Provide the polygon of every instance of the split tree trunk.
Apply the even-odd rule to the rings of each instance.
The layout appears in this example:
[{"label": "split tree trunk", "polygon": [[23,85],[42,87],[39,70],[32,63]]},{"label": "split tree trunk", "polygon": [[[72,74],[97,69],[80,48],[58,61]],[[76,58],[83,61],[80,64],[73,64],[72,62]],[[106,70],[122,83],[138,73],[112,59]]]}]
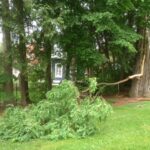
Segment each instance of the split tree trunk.
[{"label": "split tree trunk", "polygon": [[13,100],[13,86],[12,69],[12,59],[11,42],[10,30],[9,23],[10,16],[9,5],[9,1],[7,0],[2,0],[2,24],[3,38],[3,42],[4,58],[4,72],[8,79],[7,80],[4,85],[4,90],[7,95],[6,99],[9,101]]},{"label": "split tree trunk", "polygon": [[138,58],[137,59],[137,65],[136,63],[135,73],[139,73],[140,71],[141,66],[144,55],[145,55],[145,59],[144,68],[143,76],[139,79],[134,79],[132,82],[131,88],[130,91],[130,96],[133,97],[150,97],[150,30],[148,29],[144,29],[140,31],[142,31],[143,38],[139,43],[140,53]]},{"label": "split tree trunk", "polygon": [[24,22],[25,15],[24,8],[24,1],[22,0],[13,0],[16,11],[16,17],[18,28],[19,41],[18,50],[19,55],[20,71],[20,85],[21,95],[21,99],[23,103],[23,104],[27,104],[31,103],[29,96],[28,78],[27,68],[26,51],[25,35]]}]

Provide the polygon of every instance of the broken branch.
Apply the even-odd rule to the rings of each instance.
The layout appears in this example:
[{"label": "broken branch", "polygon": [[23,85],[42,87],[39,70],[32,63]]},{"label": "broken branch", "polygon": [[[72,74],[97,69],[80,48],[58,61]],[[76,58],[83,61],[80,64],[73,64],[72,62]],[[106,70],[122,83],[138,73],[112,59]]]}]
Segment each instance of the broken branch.
[{"label": "broken branch", "polygon": [[[120,84],[127,82],[127,81],[135,78],[140,79],[140,77],[142,77],[144,72],[144,68],[145,58],[145,54],[143,57],[141,69],[141,73],[132,75],[127,77],[127,78],[124,79],[116,82],[111,83],[103,82],[98,84],[97,86],[103,86],[101,85],[108,86],[112,86]],[[89,88],[83,91],[81,92],[84,93],[89,91],[89,90]]]}]

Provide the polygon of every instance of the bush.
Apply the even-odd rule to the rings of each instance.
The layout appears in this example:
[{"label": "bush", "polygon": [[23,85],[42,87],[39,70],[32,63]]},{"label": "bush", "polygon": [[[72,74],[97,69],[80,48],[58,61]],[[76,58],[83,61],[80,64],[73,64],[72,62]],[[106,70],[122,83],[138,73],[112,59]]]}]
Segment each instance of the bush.
[{"label": "bush", "polygon": [[104,121],[111,112],[111,107],[105,101],[98,98],[93,101],[90,97],[82,101],[80,105],[77,104],[77,98],[79,97],[79,93],[77,89],[72,82],[68,81],[64,81],[63,83],[56,87],[46,94],[47,99],[40,102],[38,104],[29,106],[24,109],[20,108],[16,108],[10,107],[12,108],[7,109],[4,115],[0,121],[0,139],[11,139],[15,141],[26,141],[32,139],[41,138],[54,140],[70,138],[71,137],[83,137],[94,134],[98,129],[101,121]]}]

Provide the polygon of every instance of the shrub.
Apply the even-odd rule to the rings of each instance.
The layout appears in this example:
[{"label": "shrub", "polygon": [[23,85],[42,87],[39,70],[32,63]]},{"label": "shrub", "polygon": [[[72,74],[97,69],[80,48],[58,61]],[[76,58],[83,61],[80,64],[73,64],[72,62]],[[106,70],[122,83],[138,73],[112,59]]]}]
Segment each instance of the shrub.
[{"label": "shrub", "polygon": [[62,84],[54,88],[46,94],[47,99],[40,102],[38,104],[29,106],[24,109],[20,108],[16,108],[10,107],[12,108],[7,109],[4,115],[0,121],[0,139],[11,139],[17,141],[26,141],[32,139],[41,138],[54,140],[70,138],[71,137],[84,137],[95,133],[99,128],[101,121],[104,121],[111,112],[111,107],[102,99],[98,98],[94,100],[90,97],[82,101],[80,105],[77,104],[77,98],[79,97],[79,93],[77,89],[72,82],[68,81],[64,81]]}]

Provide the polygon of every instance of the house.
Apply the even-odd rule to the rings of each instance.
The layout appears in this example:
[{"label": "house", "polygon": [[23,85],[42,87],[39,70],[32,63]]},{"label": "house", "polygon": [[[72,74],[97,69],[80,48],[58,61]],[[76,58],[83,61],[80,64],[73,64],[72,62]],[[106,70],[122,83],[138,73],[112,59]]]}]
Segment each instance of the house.
[{"label": "house", "polygon": [[[59,49],[57,45],[54,45],[53,50],[51,56],[51,68],[52,80],[52,84],[54,85],[58,85],[65,77],[65,65],[66,55],[60,48]],[[35,54],[35,44],[31,44],[27,45],[27,51],[26,56],[28,60],[30,66],[31,65],[35,65],[39,63],[39,61]],[[42,52],[44,52],[44,49],[42,48],[39,50]]]},{"label": "house", "polygon": [[52,60],[51,64],[51,68],[53,83],[52,81],[53,85],[55,85],[59,84],[64,78],[65,80],[65,66],[66,54],[63,52],[55,45],[54,48],[54,50],[51,56],[51,60]]}]

